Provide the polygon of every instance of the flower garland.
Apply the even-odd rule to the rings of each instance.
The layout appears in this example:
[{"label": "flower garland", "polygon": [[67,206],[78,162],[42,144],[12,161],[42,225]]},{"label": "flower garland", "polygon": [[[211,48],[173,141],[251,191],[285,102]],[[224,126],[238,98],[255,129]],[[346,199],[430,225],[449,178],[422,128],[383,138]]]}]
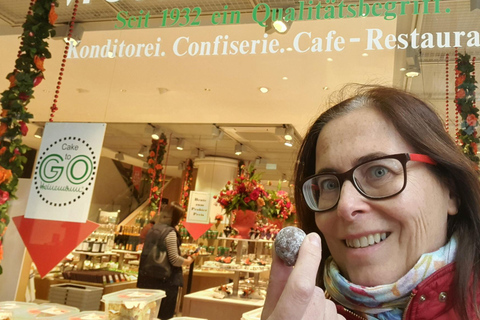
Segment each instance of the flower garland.
[{"label": "flower garland", "polygon": [[182,188],[182,198],[180,203],[184,210],[186,210],[188,205],[189,199],[190,191],[192,187],[193,179],[192,172],[193,174],[193,162],[191,159],[187,159],[186,164],[186,169],[185,176]]},{"label": "flower garland", "polygon": [[[27,105],[33,97],[33,88],[40,84],[44,77],[44,60],[52,57],[48,49],[48,44],[44,39],[55,35],[54,24],[57,18],[55,8],[58,4],[57,0],[32,0],[23,28],[22,38],[14,71],[6,76],[10,83],[9,88],[1,94],[0,102],[2,107],[0,123],[0,263],[3,258],[3,239],[10,221],[8,213],[9,199],[15,199],[19,178],[22,174],[27,159],[24,155],[29,148],[22,143],[22,137],[26,135],[28,131],[27,123],[34,116],[26,110]],[[0,275],[3,271],[0,265]]]},{"label": "flower garland", "polygon": [[463,153],[478,165],[479,163],[479,158],[477,155],[479,139],[477,136],[476,126],[478,125],[478,110],[475,106],[475,90],[477,87],[475,78],[473,74],[475,65],[470,62],[470,55],[467,54],[463,55],[459,53],[456,62],[456,75],[455,84],[456,90],[455,101],[457,110],[462,119],[461,127],[458,133]]},{"label": "flower garland", "polygon": [[147,162],[149,166],[147,172],[149,176],[151,184],[150,197],[149,210],[151,219],[155,215],[159,208],[161,197],[162,186],[164,177],[162,173],[163,173],[163,167],[162,163],[166,150],[167,140],[165,134],[162,133],[159,140],[152,140],[152,144],[150,150]]}]

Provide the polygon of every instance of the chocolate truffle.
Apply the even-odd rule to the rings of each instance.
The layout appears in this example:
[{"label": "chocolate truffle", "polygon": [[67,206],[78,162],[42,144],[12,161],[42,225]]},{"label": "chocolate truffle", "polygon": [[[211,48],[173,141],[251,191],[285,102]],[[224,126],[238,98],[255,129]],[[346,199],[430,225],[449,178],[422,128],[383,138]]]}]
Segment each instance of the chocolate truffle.
[{"label": "chocolate truffle", "polygon": [[304,231],[296,227],[287,227],[280,230],[275,240],[275,251],[277,255],[284,261],[287,266],[291,266],[295,265],[297,258],[299,249],[306,235]]}]

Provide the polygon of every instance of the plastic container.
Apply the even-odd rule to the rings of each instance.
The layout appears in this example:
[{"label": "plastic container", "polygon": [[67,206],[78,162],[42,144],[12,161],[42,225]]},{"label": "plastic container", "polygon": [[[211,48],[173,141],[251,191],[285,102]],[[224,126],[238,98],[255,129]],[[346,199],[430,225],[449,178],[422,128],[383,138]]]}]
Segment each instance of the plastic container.
[{"label": "plastic container", "polygon": [[243,314],[241,320],[260,320],[263,308],[264,307],[262,307],[250,311]]},{"label": "plastic container", "polygon": [[101,301],[105,303],[105,312],[107,315],[109,320],[151,320],[156,319],[160,308],[161,300],[166,296],[164,291],[160,290],[142,289],[135,288],[137,289],[128,289],[104,295]]},{"label": "plastic container", "polygon": [[0,302],[0,320],[6,320],[17,319],[19,314],[21,314],[27,312],[31,309],[35,309],[38,308],[38,305],[34,303],[29,303],[13,301],[3,301],[5,302]]},{"label": "plastic container", "polygon": [[175,320],[173,319],[178,320],[207,320],[209,319],[202,318],[186,317],[175,317],[173,318],[169,319],[171,320]]},{"label": "plastic container", "polygon": [[29,308],[20,312],[15,316],[15,320],[21,320],[44,319],[59,320],[72,315],[77,314],[81,311],[77,308],[60,304],[52,303],[44,303],[46,304],[41,304],[33,308]]},{"label": "plastic container", "polygon": [[49,298],[50,302],[62,304],[72,306],[78,308],[82,311],[87,310],[100,310],[100,301],[102,297],[103,291],[103,287],[98,287],[82,285],[63,284],[50,285]]},{"label": "plastic container", "polygon": [[106,320],[108,319],[108,315],[104,312],[100,311],[86,311],[78,313],[67,318],[65,319],[69,320]]}]

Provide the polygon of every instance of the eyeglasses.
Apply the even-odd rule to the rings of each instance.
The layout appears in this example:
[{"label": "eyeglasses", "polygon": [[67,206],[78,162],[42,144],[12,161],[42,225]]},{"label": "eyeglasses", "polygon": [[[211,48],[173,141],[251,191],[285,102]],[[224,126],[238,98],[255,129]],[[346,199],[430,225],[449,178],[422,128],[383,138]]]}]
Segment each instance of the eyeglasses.
[{"label": "eyeglasses", "polygon": [[331,173],[320,173],[309,177],[303,182],[302,187],[303,195],[306,202],[310,209],[317,212],[323,212],[332,209],[338,204],[343,183],[348,180],[352,183],[358,192],[368,199],[383,199],[395,196],[403,191],[407,183],[406,164],[409,161],[416,161],[434,165],[438,164],[427,155],[408,153],[404,153],[385,156],[370,160],[360,164],[341,174]]}]

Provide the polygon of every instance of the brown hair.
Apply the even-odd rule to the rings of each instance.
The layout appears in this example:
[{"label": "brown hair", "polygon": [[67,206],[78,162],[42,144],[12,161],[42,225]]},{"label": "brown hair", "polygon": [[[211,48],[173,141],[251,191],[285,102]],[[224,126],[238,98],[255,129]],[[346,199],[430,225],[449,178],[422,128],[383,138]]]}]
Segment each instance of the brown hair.
[{"label": "brown hair", "polygon": [[[480,184],[475,165],[466,157],[445,130],[441,119],[432,108],[415,96],[397,89],[380,86],[362,86],[353,96],[335,105],[320,115],[309,129],[300,149],[295,170],[295,198],[300,225],[306,232],[317,232],[322,238],[322,261],[317,279],[318,284],[324,288],[323,283],[324,262],[330,254],[324,238],[320,232],[315,222],[315,213],[309,209],[303,198],[301,182],[307,177],[315,173],[316,147],[318,136],[325,125],[330,121],[361,107],[372,107],[379,111],[384,117],[390,121],[406,142],[414,148],[415,152],[428,155],[439,164],[431,169],[444,181],[448,182],[450,189],[457,197],[459,204],[459,213],[448,217],[447,234],[448,239],[455,232],[458,242],[454,288],[456,294],[452,297],[457,313],[465,320],[469,319],[467,310],[472,310],[471,301],[476,301],[476,289],[480,272],[480,236]],[[479,318],[478,307],[476,303],[474,309]]]},{"label": "brown hair", "polygon": [[156,218],[156,222],[165,224],[169,225],[173,227],[177,226],[180,221],[184,216],[185,212],[181,206],[177,203],[175,202],[170,203],[172,204],[166,205],[162,205],[162,207],[160,211],[160,213]]}]

